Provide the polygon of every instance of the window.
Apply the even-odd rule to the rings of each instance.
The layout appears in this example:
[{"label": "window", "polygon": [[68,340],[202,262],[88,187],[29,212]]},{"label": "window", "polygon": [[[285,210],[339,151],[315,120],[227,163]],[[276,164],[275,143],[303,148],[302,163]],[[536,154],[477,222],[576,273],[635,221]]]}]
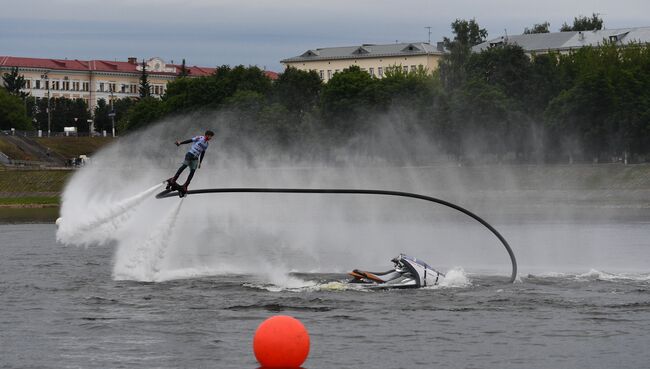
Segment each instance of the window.
[{"label": "window", "polygon": [[125,93],[126,91],[126,86],[125,84],[121,84],[121,87],[120,92]]},{"label": "window", "polygon": [[104,92],[104,83],[99,83],[99,90],[100,92]]},{"label": "window", "polygon": [[49,91],[50,87],[50,82],[51,81],[47,80],[45,82],[46,89],[48,89]]},{"label": "window", "polygon": [[378,74],[380,78],[383,77],[383,67],[378,67]]},{"label": "window", "polygon": [[417,71],[416,70],[416,66],[415,65],[411,65],[410,67],[410,71],[413,72]]},{"label": "window", "polygon": [[369,68],[369,74],[374,77],[375,76],[374,72],[374,68],[370,67],[372,68]]},{"label": "window", "polygon": [[116,92],[116,83],[109,83],[109,92]]},{"label": "window", "polygon": [[40,89],[41,87],[41,82],[40,80],[36,80],[35,83],[35,87],[36,89]]},{"label": "window", "polygon": [[406,73],[408,73],[408,66],[403,66],[403,71]]},{"label": "window", "polygon": [[330,79],[332,78],[332,70],[327,70],[327,78]]},{"label": "window", "polygon": [[83,82],[83,89],[84,91],[88,91],[89,89],[89,82]]},{"label": "window", "polygon": [[54,88],[52,89],[56,90],[59,90],[60,88],[60,81],[54,81]]},{"label": "window", "polygon": [[337,68],[335,71],[335,74],[340,72],[339,68],[338,70]]},{"label": "window", "polygon": [[31,89],[31,80],[25,80],[25,88],[27,89]]},{"label": "window", "polygon": [[319,73],[321,80],[324,79],[324,70],[320,70]]}]

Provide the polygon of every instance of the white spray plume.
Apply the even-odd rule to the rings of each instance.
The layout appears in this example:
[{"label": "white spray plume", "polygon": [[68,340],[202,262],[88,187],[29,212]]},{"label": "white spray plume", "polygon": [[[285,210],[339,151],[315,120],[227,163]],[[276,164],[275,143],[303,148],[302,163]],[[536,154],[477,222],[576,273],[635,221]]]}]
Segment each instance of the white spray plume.
[{"label": "white spray plume", "polygon": [[[354,268],[383,269],[390,265],[390,259],[401,253],[413,255],[440,269],[454,265],[508,274],[510,266],[507,254],[494,235],[470,219],[451,210],[413,199],[347,195],[229,194],[191,195],[183,200],[177,198],[155,199],[154,194],[161,189],[160,183],[174,174],[188,147],[175,147],[174,141],[202,134],[207,128],[217,132],[196,175],[189,188],[246,187],[365,188],[416,192],[456,202],[473,210],[477,207],[498,213],[497,209],[506,209],[500,199],[529,198],[530,192],[514,191],[506,197],[502,188],[517,188],[517,179],[502,170],[472,170],[482,176],[469,176],[452,166],[413,167],[406,162],[399,166],[382,166],[371,160],[360,166],[340,163],[336,168],[315,160],[278,160],[257,149],[256,143],[228,132],[228,114],[173,118],[124,137],[94,155],[92,162],[75,173],[64,190],[57,240],[66,245],[116,245],[113,274],[116,279],[155,281],[231,273],[263,275],[266,281],[288,288],[304,283],[285,276],[290,272],[345,272]],[[537,246],[549,243],[532,230],[516,233],[522,228],[515,224],[507,227],[504,234],[520,257],[520,266],[543,260],[549,265],[555,265],[564,249],[547,256],[539,254],[549,249]],[[386,137],[396,137],[394,128],[376,136],[381,140],[370,151],[390,150],[399,155],[403,146],[436,158],[435,151],[418,134],[412,141],[407,134],[393,142]],[[460,273],[450,272],[454,286],[468,283],[462,268]],[[335,158],[344,159],[347,153],[343,150],[336,153]],[[574,229],[568,229],[555,238],[574,233]],[[183,181],[189,170],[185,170],[179,182]],[[524,202],[520,209],[531,210]],[[360,154],[357,149],[350,157]]]}]

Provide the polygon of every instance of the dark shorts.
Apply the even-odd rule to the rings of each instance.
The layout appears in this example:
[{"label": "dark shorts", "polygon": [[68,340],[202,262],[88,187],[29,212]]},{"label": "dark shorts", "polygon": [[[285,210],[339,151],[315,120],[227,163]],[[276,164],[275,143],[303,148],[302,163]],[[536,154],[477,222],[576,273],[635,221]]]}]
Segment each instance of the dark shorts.
[{"label": "dark shorts", "polygon": [[199,158],[188,152],[187,154],[186,152],[185,158],[183,164],[187,166],[192,170],[196,170],[198,166],[199,160]]}]

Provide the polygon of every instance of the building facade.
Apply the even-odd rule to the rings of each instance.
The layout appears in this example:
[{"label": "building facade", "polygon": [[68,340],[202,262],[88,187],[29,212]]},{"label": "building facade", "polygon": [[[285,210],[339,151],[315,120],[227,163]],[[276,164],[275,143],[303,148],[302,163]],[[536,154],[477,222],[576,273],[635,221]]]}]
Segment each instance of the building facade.
[{"label": "building facade", "polygon": [[[136,58],[128,58],[128,61],[83,60],[27,58],[21,57],[0,56],[0,75],[11,72],[12,68],[18,68],[20,74],[24,76],[26,85],[23,91],[36,98],[52,98],[63,97],[72,99],[83,98],[92,112],[100,99],[104,99],[108,103],[114,100],[124,98],[139,98],[140,79],[142,74],[142,62],[138,62]],[[148,81],[151,87],[151,96],[160,97],[166,92],[166,85],[180,75],[182,66],[177,64],[167,64],[161,58],[155,57],[145,61]],[[206,76],[214,73],[217,68],[212,68],[193,66],[185,66],[189,77],[197,77]],[[277,78],[277,74],[270,72],[265,73],[272,79]]]},{"label": "building facade", "polygon": [[421,67],[426,68],[429,72],[438,69],[438,64],[445,52],[440,43],[435,47],[427,43],[421,42],[419,43],[371,44],[365,44],[358,46],[322,48],[308,50],[301,55],[281,60],[282,65],[306,71],[315,70],[324,82],[329,81],[335,73],[354,65],[358,66],[372,76],[382,78],[388,68],[400,67],[409,72]]}]

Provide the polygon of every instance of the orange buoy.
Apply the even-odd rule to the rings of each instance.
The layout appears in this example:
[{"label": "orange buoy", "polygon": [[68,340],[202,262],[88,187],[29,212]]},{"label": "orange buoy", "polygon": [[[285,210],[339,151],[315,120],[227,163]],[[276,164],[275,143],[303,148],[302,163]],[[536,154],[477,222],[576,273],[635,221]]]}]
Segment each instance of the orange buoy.
[{"label": "orange buoy", "polygon": [[309,352],[310,342],[309,334],[303,324],[298,320],[290,316],[279,315],[269,318],[260,324],[255,333],[253,344],[254,355],[263,368],[298,368],[303,364],[307,357]]}]

